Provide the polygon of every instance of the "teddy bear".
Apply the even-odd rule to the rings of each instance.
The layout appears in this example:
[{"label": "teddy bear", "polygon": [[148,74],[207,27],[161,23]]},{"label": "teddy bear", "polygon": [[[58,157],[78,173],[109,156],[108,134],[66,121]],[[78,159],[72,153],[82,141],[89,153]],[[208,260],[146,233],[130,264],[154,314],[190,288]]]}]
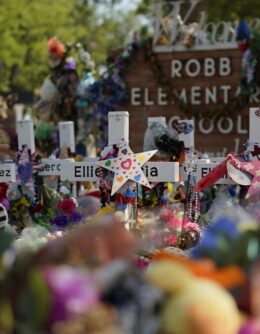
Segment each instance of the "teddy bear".
[{"label": "teddy bear", "polygon": [[165,292],[166,296],[166,301],[163,306],[162,313],[162,329],[161,333],[168,334],[237,334],[240,327],[240,315],[233,297],[223,288],[214,281],[196,276],[181,263],[174,262],[174,261],[165,259],[160,261],[154,261],[147,271],[146,276],[148,281]]}]

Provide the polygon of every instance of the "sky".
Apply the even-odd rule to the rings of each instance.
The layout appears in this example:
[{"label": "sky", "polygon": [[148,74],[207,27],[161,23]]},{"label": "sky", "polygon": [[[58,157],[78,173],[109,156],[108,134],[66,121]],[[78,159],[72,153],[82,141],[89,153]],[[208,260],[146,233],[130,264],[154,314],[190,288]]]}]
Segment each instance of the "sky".
[{"label": "sky", "polygon": [[127,12],[127,11],[136,9],[137,5],[137,4],[141,2],[141,0],[123,0],[122,3],[116,6],[118,8],[116,9],[122,10]]},{"label": "sky", "polygon": [[[140,1],[142,0],[122,0],[120,3],[120,4],[115,5],[114,9],[117,11],[122,11],[126,13],[131,10],[133,10],[137,8],[138,3],[142,2]],[[102,13],[104,13],[107,9],[106,5],[98,5],[99,9],[97,10],[100,11]]]}]

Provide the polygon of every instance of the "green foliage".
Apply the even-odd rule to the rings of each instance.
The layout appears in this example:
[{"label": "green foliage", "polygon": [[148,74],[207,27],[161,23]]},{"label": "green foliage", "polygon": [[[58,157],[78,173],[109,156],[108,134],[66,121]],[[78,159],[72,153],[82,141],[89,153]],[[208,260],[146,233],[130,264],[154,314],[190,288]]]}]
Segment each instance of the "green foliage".
[{"label": "green foliage", "polygon": [[7,228],[1,228],[0,231],[0,267],[1,265],[1,254],[2,254],[8,249],[15,238],[15,236],[9,228],[10,227],[5,227]]},{"label": "green foliage", "polygon": [[19,298],[18,303],[20,309],[23,315],[24,319],[28,326],[26,333],[32,329],[32,333],[38,332],[38,329],[42,328],[46,321],[50,310],[51,302],[50,292],[46,282],[41,272],[33,268],[28,274],[28,285],[26,290],[24,289]]},{"label": "green foliage", "polygon": [[[21,90],[32,90],[40,86],[44,78],[48,74],[47,53],[47,40],[56,35],[62,42],[79,42],[92,53],[93,58],[97,64],[103,64],[109,52],[122,46],[132,30],[139,30],[142,24],[142,35],[147,35],[151,31],[153,14],[153,5],[158,1],[152,0],[141,0],[135,12],[131,12],[115,10],[116,6],[123,0],[18,0],[0,0],[0,38],[1,42],[0,55],[0,91]],[[260,15],[259,11],[258,0],[236,0],[232,1],[222,0],[211,0],[208,5],[209,19],[213,21],[255,17]],[[101,6],[103,10],[97,10]]]},{"label": "green foliage", "polygon": [[91,52],[95,60],[98,64],[106,62],[107,51],[120,47],[129,31],[135,22],[135,18],[133,14],[123,14],[112,18],[108,16],[104,18],[96,12],[95,2],[78,0],[0,0],[0,38],[1,42],[0,55],[0,91],[19,90],[32,90],[40,86],[44,78],[48,74],[47,53],[47,40],[56,35],[62,42],[79,42]]},{"label": "green foliage", "polygon": [[211,0],[208,7],[209,19],[213,21],[226,21],[242,19],[258,18],[260,14],[259,0],[235,0],[231,1],[223,0]]},{"label": "green foliage", "polygon": [[1,308],[0,317],[0,332],[3,333],[11,333],[12,331],[14,319],[13,318],[12,309],[10,304],[9,301],[5,300],[0,300],[0,310]]}]

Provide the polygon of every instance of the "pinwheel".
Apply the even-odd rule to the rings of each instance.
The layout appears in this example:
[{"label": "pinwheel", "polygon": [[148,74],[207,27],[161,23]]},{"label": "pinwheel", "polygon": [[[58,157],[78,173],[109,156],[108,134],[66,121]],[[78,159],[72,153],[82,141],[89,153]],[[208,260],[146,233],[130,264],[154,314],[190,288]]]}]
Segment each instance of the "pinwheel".
[{"label": "pinwheel", "polygon": [[30,150],[28,149],[27,145],[25,145],[22,150],[20,150],[17,154],[16,160],[17,166],[17,175],[18,185],[26,187],[32,195],[34,198],[35,196],[35,186],[34,177],[37,173],[43,169],[43,164],[41,164],[40,160],[40,156],[35,153],[31,154]]}]

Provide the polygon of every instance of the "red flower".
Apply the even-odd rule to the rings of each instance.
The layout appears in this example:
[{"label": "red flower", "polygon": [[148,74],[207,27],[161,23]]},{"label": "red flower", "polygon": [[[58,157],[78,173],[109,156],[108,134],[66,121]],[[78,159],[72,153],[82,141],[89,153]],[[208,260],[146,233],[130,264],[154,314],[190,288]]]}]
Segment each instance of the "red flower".
[{"label": "red flower", "polygon": [[61,42],[55,37],[54,37],[48,40],[48,48],[50,53],[55,55],[61,60],[63,57],[65,50],[65,45]]},{"label": "red flower", "polygon": [[241,52],[244,53],[250,46],[250,44],[246,41],[242,42],[244,41],[242,41],[238,43],[238,47]]},{"label": "red flower", "polygon": [[34,213],[38,213],[42,211],[43,211],[44,207],[42,204],[37,204],[32,207],[32,212]]},{"label": "red flower", "polygon": [[2,201],[6,196],[7,190],[9,185],[7,184],[9,183],[0,183],[0,201]]},{"label": "red flower", "polygon": [[75,210],[76,206],[75,202],[70,198],[66,199],[64,199],[57,202],[57,208],[62,212],[68,215],[71,215],[74,210]]}]

